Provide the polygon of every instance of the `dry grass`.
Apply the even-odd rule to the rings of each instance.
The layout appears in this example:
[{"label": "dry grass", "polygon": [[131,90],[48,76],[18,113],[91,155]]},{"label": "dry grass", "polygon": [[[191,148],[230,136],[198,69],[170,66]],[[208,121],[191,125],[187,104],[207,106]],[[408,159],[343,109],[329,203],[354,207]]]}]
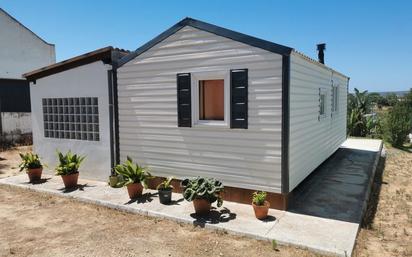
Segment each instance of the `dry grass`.
[{"label": "dry grass", "polygon": [[181,224],[168,220],[164,220],[127,213],[93,205],[81,203],[64,198],[41,194],[6,186],[0,186],[0,256],[105,256],[177,256],[181,257],[198,256],[268,256],[291,257],[296,256],[309,257],[318,255],[307,251],[288,247],[279,246],[277,251],[272,249],[271,243],[209,230],[186,224]]},{"label": "dry grass", "polygon": [[386,158],[380,161],[384,168],[383,172],[379,168],[376,175],[368,210],[366,214],[362,229],[359,234],[355,251],[354,256],[364,257],[369,256],[373,257],[400,256],[412,256],[412,157],[412,153],[407,149],[402,150],[388,147]]},{"label": "dry grass", "polygon": [[6,150],[8,151],[0,151],[0,178],[2,178],[16,175],[20,173],[18,166],[21,160],[19,155],[17,154],[20,152],[26,152],[31,151],[32,147],[30,146],[20,146],[18,147],[11,147],[13,148]]}]

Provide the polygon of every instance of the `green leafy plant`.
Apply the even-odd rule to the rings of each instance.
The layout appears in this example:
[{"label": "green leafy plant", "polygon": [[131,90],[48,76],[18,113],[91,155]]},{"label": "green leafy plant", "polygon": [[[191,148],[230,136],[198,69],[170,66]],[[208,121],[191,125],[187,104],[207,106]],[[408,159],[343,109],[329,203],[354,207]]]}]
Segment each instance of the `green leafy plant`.
[{"label": "green leafy plant", "polygon": [[276,240],[272,240],[272,249],[276,251],[278,251],[278,244]]},{"label": "green leafy plant", "polygon": [[393,146],[398,147],[402,147],[406,140],[408,135],[412,129],[412,108],[408,106],[407,102],[399,102],[390,110],[386,116],[383,124],[384,136],[385,140],[392,144]]},{"label": "green leafy plant", "polygon": [[267,195],[267,193],[262,191],[256,191],[258,192],[254,192],[252,196],[252,202],[256,205],[260,206],[264,205]]},{"label": "green leafy plant", "polygon": [[20,164],[19,165],[20,171],[32,169],[42,168],[43,166],[39,157],[37,154],[34,154],[30,152],[26,153],[27,154],[19,153],[19,154],[22,160]]},{"label": "green leafy plant", "polygon": [[59,163],[55,170],[56,171],[55,175],[68,175],[76,173],[80,172],[79,171],[80,164],[82,163],[85,158],[85,156],[81,156],[76,154],[72,154],[72,153],[73,152],[69,151],[65,154],[61,153],[62,152],[57,152]]},{"label": "green leafy plant", "polygon": [[173,177],[169,177],[166,179],[157,186],[157,189],[160,190],[166,190],[171,189],[169,190],[173,189],[173,185],[171,185],[171,183],[174,178]]},{"label": "green leafy plant", "polygon": [[199,177],[192,179],[186,179],[181,182],[181,186],[183,187],[183,197],[188,201],[192,201],[195,199],[203,199],[207,200],[211,203],[217,202],[218,207],[222,206],[223,200],[221,196],[221,192],[223,192],[224,188],[223,184],[219,181],[212,178],[204,178]]},{"label": "green leafy plant", "polygon": [[144,167],[140,166],[136,163],[134,163],[132,159],[128,156],[127,155],[127,160],[122,164],[120,164],[116,165],[114,169],[116,173],[122,176],[124,180],[124,186],[135,183],[141,183],[146,189],[147,187],[147,180],[151,178],[152,178],[152,176],[149,171],[147,167]]}]

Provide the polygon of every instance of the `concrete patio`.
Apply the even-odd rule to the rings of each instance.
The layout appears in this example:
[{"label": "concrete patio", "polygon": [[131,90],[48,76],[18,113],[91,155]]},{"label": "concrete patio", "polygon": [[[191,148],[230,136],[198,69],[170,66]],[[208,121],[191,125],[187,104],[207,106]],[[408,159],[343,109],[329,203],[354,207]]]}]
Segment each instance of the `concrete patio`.
[{"label": "concrete patio", "polygon": [[248,205],[225,201],[222,208],[213,209],[208,217],[199,217],[194,214],[192,203],[183,200],[180,194],[173,194],[173,202],[169,205],[163,205],[159,203],[156,190],[145,190],[144,196],[135,201],[129,200],[126,190],[122,188],[118,189],[109,187],[106,183],[86,180],[80,180],[78,189],[68,191],[64,189],[61,178],[47,174],[39,184],[30,184],[25,174],[0,180],[0,184],[19,187],[40,192],[44,192],[75,199],[81,201],[139,214],[175,220],[179,222],[191,223],[198,226],[226,231],[232,233],[264,240],[275,240],[280,244],[288,244],[309,249],[324,254],[342,256],[351,256],[362,217],[368,199],[370,188],[382,149],[382,142],[378,140],[348,139],[343,146],[310,176],[295,190],[289,211],[269,210],[270,217],[264,221],[257,220],[254,216],[252,207]]}]

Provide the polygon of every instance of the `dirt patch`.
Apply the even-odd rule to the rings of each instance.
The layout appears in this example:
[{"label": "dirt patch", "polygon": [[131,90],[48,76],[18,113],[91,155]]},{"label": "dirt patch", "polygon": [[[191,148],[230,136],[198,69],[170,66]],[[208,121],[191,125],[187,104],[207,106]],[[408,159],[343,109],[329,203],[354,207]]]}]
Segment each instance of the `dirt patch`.
[{"label": "dirt patch", "polygon": [[20,160],[19,152],[26,152],[31,151],[32,147],[30,146],[20,146],[18,147],[14,147],[5,151],[0,151],[0,178],[9,177],[9,176],[13,176],[20,173],[18,166],[20,162],[21,158]]},{"label": "dirt patch", "polygon": [[319,256],[308,251],[287,247],[278,246],[278,251],[273,250],[270,242],[260,241],[213,231],[175,222],[126,213],[98,206],[76,202],[68,199],[23,190],[6,186],[0,186],[0,225],[1,229],[0,238],[0,256],[135,256],[177,256],[181,257],[198,256],[300,256]]},{"label": "dirt patch", "polygon": [[406,150],[402,150],[391,148],[387,149],[386,159],[381,160],[380,165],[384,166],[383,172],[379,168],[375,179],[370,202],[363,225],[358,237],[354,256],[372,256],[376,257],[399,256],[412,256],[412,157],[412,153]]}]

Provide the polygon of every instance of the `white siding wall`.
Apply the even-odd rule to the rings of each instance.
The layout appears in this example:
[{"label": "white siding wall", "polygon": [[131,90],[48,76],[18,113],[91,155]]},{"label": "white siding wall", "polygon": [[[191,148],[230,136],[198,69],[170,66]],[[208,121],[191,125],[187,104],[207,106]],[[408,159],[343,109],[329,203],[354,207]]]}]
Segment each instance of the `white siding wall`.
[{"label": "white siding wall", "polygon": [[[178,178],[204,176],[219,178],[226,185],[254,189],[260,189],[272,192],[281,192],[281,94],[282,56],[273,53],[190,27],[185,27],[146,52],[127,63],[118,70],[120,152],[122,161],[128,154],[137,161],[150,166],[154,175],[161,176],[173,175]],[[176,73],[212,71],[227,71],[241,68],[249,68],[249,129],[199,128],[177,128],[177,104]]]},{"label": "white siding wall", "polygon": [[[98,180],[106,181],[110,173],[111,166],[110,157],[110,132],[107,71],[110,67],[100,61],[89,64],[42,78],[37,80],[35,84],[30,84],[34,152],[39,154],[48,166],[50,172],[55,168],[57,161],[56,151],[57,149],[63,152],[70,150],[74,153],[86,155],[86,159],[82,164],[80,170],[80,177]],[[92,141],[50,138],[44,138],[44,129],[42,105],[42,98],[66,98],[69,97],[98,97],[99,125],[100,141]]]},{"label": "white siding wall", "polygon": [[[346,121],[347,91],[348,79],[314,63],[307,60],[298,54],[294,53],[291,56],[290,89],[290,122],[289,165],[289,189],[292,190],[307,176],[333,153],[336,151],[346,138]],[[332,96],[332,80],[339,85],[339,103],[338,112],[331,116]],[[319,88],[326,90],[326,117],[318,121],[319,111]]]}]

